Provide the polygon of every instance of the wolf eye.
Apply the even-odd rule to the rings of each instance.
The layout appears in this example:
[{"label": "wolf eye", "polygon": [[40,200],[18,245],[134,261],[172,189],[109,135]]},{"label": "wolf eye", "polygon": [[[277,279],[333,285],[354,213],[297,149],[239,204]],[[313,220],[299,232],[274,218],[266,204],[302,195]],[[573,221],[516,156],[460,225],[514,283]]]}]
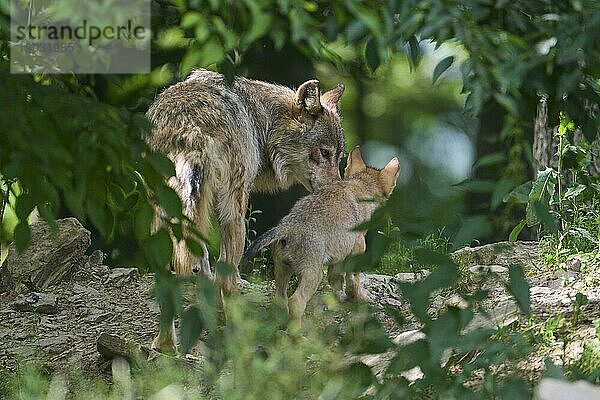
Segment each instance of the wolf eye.
[{"label": "wolf eye", "polygon": [[329,159],[331,154],[329,150],[325,149],[320,149],[320,152],[323,158],[328,159]]}]

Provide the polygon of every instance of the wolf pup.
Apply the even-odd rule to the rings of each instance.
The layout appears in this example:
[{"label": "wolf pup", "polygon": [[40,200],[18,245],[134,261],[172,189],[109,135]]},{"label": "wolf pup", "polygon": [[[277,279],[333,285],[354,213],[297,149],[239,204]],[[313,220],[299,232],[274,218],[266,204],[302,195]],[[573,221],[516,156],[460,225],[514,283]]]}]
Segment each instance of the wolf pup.
[{"label": "wolf pup", "polygon": [[[308,80],[295,91],[286,87],[238,77],[229,85],[221,74],[205,70],[196,70],[185,80],[169,87],[157,96],[146,115],[153,124],[153,130],[146,140],[153,149],[167,155],[174,163],[176,175],[167,182],[179,195],[182,200],[185,214],[202,235],[208,233],[211,211],[215,212],[221,231],[220,259],[237,267],[243,252],[246,234],[244,220],[250,190],[272,192],[286,189],[298,181],[310,191],[320,188],[326,182],[340,179],[338,166],[344,150],[344,138],[340,122],[340,99],[345,88],[342,84],[321,95],[318,80]],[[207,248],[203,243],[204,258],[197,260],[182,241],[175,244],[171,267],[177,274],[189,275],[194,268],[212,280]],[[175,351],[173,328],[165,332],[161,331],[153,343],[154,348],[166,351]],[[236,290],[236,280],[239,275],[237,271],[229,277],[216,277],[220,290],[220,299]],[[160,228],[160,220],[154,221],[154,229]]]},{"label": "wolf pup", "polygon": [[[381,170],[366,166],[362,159],[360,150],[357,146],[349,155],[343,181],[333,182],[329,185],[299,200],[288,214],[281,221],[279,225],[260,236],[243,256],[245,260],[251,259],[259,249],[272,243],[272,255],[274,262],[276,290],[276,299],[290,314],[292,318],[290,328],[299,326],[308,301],[314,294],[322,278],[324,265],[329,265],[329,279],[334,289],[341,291],[342,281],[340,275],[333,274],[333,265],[342,261],[349,255],[363,253],[365,249],[365,233],[352,230],[355,226],[369,219],[377,204],[376,199],[388,197],[395,186],[399,171],[399,161],[395,157]],[[360,273],[346,273],[346,294],[348,298],[360,301],[368,301],[368,294],[360,283]],[[298,287],[288,300],[287,289],[292,273],[298,276]]]}]

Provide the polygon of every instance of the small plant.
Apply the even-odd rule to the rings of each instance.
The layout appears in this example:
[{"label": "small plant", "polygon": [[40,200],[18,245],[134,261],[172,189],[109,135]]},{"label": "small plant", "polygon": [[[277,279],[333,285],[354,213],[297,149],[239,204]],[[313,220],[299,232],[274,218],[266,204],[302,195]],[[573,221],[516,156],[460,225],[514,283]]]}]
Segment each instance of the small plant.
[{"label": "small plant", "polygon": [[512,231],[509,236],[510,241],[515,241],[525,226],[532,227],[543,226],[549,234],[548,240],[554,252],[553,257],[547,257],[549,261],[557,262],[572,253],[596,251],[600,249],[600,183],[597,176],[591,176],[587,170],[591,162],[593,145],[583,141],[576,145],[569,140],[576,128],[574,123],[565,113],[561,113],[560,124],[556,132],[558,143],[555,165],[538,172],[536,179],[525,183],[516,188],[504,198],[504,202],[526,204],[526,216]]},{"label": "small plant", "polygon": [[577,323],[579,320],[583,307],[589,303],[589,300],[586,295],[579,292],[575,295],[575,305],[573,317],[574,322]]},{"label": "small plant", "polygon": [[[258,277],[267,278],[273,278],[271,271],[264,268],[268,263],[268,248],[265,247],[260,250],[251,263],[252,267],[250,272],[249,267],[246,272],[252,275],[258,275]],[[255,238],[256,240],[257,232],[252,227],[256,222],[256,216],[262,214],[262,210],[254,209],[250,203],[246,216],[245,223],[247,233],[246,240],[246,247],[250,246]]]},{"label": "small plant", "polygon": [[554,343],[556,338],[556,334],[559,329],[564,326],[565,320],[563,314],[558,314],[560,315],[552,316],[545,320],[540,320],[534,317],[529,317],[528,325],[524,330],[525,336],[532,345],[537,344],[547,346],[552,346]]},{"label": "small plant", "polygon": [[401,272],[415,272],[424,269],[429,269],[435,266],[420,264],[415,260],[413,249],[416,247],[434,251],[444,255],[448,254],[452,244],[451,243],[449,237],[445,235],[443,228],[422,238],[418,239],[412,244],[402,242],[399,238],[395,237],[400,230],[396,227],[390,227],[391,234],[387,234],[393,241],[389,249],[381,258],[376,270],[379,273],[390,275],[394,275]]}]

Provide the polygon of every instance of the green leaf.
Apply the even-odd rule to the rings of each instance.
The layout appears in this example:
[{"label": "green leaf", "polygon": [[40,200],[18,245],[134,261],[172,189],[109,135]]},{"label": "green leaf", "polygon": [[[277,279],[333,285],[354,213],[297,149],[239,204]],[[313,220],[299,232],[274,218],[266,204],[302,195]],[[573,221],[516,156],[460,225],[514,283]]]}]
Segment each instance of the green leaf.
[{"label": "green leaf", "polygon": [[135,213],[134,222],[134,231],[137,241],[141,243],[145,239],[150,235],[151,228],[154,216],[154,212],[152,206],[146,202],[142,202],[138,207]]},{"label": "green leaf", "polygon": [[14,239],[16,246],[18,252],[20,253],[24,251],[29,245],[31,241],[31,231],[27,221],[20,221],[16,226],[14,232]]},{"label": "green leaf", "polygon": [[357,362],[352,364],[344,370],[344,377],[345,381],[344,394],[350,398],[357,398],[373,384],[377,382],[376,378],[371,368],[361,362]]},{"label": "green leaf", "polygon": [[558,136],[564,136],[569,132],[575,130],[575,124],[567,114],[561,111],[560,116],[560,122],[558,132]]},{"label": "green leaf", "polygon": [[415,69],[417,66],[421,58],[421,49],[418,41],[415,35],[412,35],[409,40],[409,54],[411,62],[411,69]]},{"label": "green leaf", "polygon": [[520,185],[514,189],[501,200],[506,203],[521,204],[527,204],[528,200],[532,187],[532,181],[527,182]]},{"label": "green leaf", "polygon": [[370,71],[373,73],[381,63],[381,61],[378,50],[378,45],[375,39],[371,38],[367,43],[365,47],[365,51],[364,56],[365,56],[365,60]]},{"label": "green leaf", "polygon": [[466,217],[462,220],[462,224],[456,233],[453,238],[453,248],[457,248],[463,245],[469,244],[472,240],[482,238],[488,236],[492,231],[492,226],[486,215],[472,215]]},{"label": "green leaf", "polygon": [[510,189],[513,185],[513,180],[506,178],[501,178],[497,183],[492,194],[490,206],[491,210],[495,210],[502,202],[505,196],[509,193]]},{"label": "green leaf", "polygon": [[215,270],[218,276],[222,277],[226,277],[232,275],[235,271],[235,267],[230,264],[230,263],[222,261],[218,261],[215,266]]},{"label": "green leaf", "polygon": [[515,226],[516,227],[510,232],[508,240],[510,242],[514,242],[517,240],[518,236],[519,235],[526,224],[527,220],[523,219]]},{"label": "green leaf", "polygon": [[401,373],[417,366],[422,363],[422,361],[429,357],[429,347],[426,341],[423,338],[400,348],[390,362],[386,370],[386,375],[393,376]]},{"label": "green leaf", "polygon": [[577,294],[576,292],[575,301],[576,305],[580,307],[589,303],[589,299],[588,298],[585,294],[578,292]]},{"label": "green leaf", "polygon": [[468,192],[477,193],[491,193],[494,191],[496,184],[493,180],[475,179],[467,179],[453,186],[457,188],[457,189]]},{"label": "green leaf", "polygon": [[185,241],[186,245],[191,252],[196,256],[201,258],[204,257],[204,250],[200,243],[198,241],[191,238],[186,238]]},{"label": "green leaf", "polygon": [[538,202],[534,202],[532,205],[533,213],[538,220],[543,224],[546,229],[555,234],[558,230],[558,225],[556,220],[550,212],[550,208],[546,203]]},{"label": "green leaf", "polygon": [[506,160],[506,155],[502,152],[496,152],[488,154],[481,157],[477,160],[473,166],[474,169],[500,164]]},{"label": "green leaf", "polygon": [[165,185],[160,185],[155,188],[155,192],[159,203],[162,209],[169,215],[173,217],[179,218],[183,217],[181,200],[177,194],[172,188]]},{"label": "green leaf", "polygon": [[[444,262],[434,269],[432,273],[427,276],[424,280],[413,283],[400,282],[398,286],[404,297],[410,302],[412,311],[422,322],[429,320],[427,312],[430,303],[429,300],[430,296],[434,290],[454,285],[458,278],[458,270],[456,264]],[[435,261],[432,259],[424,258],[423,261]]]},{"label": "green leaf", "polygon": [[443,73],[451,66],[454,61],[454,56],[448,56],[440,61],[436,66],[433,73],[432,84],[436,84],[435,83],[442,73]]},{"label": "green leaf", "polygon": [[155,170],[162,174],[164,177],[168,177],[175,176],[175,169],[173,164],[171,160],[166,156],[162,154],[158,153],[148,153],[145,157]]},{"label": "green leaf", "polygon": [[163,228],[158,231],[154,234],[150,236],[143,242],[142,247],[147,260],[149,262],[150,266],[154,272],[160,272],[167,271],[172,257],[173,247],[173,242],[168,232]]},{"label": "green leaf", "polygon": [[192,305],[185,310],[181,317],[180,340],[180,344],[182,353],[185,354],[196,344],[201,334],[203,328],[204,328],[202,316],[200,309],[196,306]]},{"label": "green leaf", "polygon": [[[557,172],[551,168],[547,168],[543,171],[539,171],[535,180],[533,181],[531,190],[528,196],[528,202],[526,212],[526,217],[528,226],[533,226],[541,222],[535,209],[539,209],[540,215],[544,215],[548,213],[550,203],[554,195]],[[544,213],[544,208],[536,207],[535,204],[544,204],[546,212]]]},{"label": "green leaf", "polygon": [[458,341],[459,326],[458,313],[456,308],[450,307],[450,309],[440,315],[435,319],[428,323],[423,330],[426,334],[430,345],[430,355],[432,363],[439,363],[443,352],[447,348],[455,346]]},{"label": "green leaf", "polygon": [[521,311],[526,315],[530,315],[530,305],[529,286],[525,278],[523,270],[521,266],[509,266],[509,281],[506,287],[509,292],[514,296]]},{"label": "green leaf", "polygon": [[564,195],[564,199],[573,199],[583,192],[584,192],[587,187],[587,186],[576,182],[572,185],[574,186],[569,187]]},{"label": "green leaf", "polygon": [[181,290],[180,281],[174,277],[171,273],[163,273],[156,274],[156,284],[153,292],[160,306],[160,329],[165,330],[170,329],[177,310],[181,309],[183,302],[183,294]]},{"label": "green leaf", "polygon": [[561,367],[554,364],[550,358],[546,358],[544,361],[545,367],[545,376],[552,378],[553,378],[566,381],[567,379],[564,372]]},{"label": "green leaf", "polygon": [[519,108],[514,98],[506,94],[499,93],[495,93],[494,98],[508,113],[515,116],[519,116]]}]

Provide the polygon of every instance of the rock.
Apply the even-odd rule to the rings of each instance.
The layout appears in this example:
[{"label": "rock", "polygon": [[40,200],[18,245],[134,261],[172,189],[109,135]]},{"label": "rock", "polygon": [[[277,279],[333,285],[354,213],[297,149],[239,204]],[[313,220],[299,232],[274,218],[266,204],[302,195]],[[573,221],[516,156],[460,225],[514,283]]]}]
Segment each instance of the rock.
[{"label": "rock", "polygon": [[32,311],[43,314],[54,314],[59,311],[57,299],[55,295],[36,292],[30,292],[18,296],[12,304],[12,306],[15,310],[28,312]]},{"label": "rock", "polygon": [[59,335],[59,336],[44,338],[38,340],[37,344],[48,352],[52,354],[60,353],[61,349],[56,347],[65,344],[69,343],[69,337],[65,335]]},{"label": "rock", "polygon": [[108,312],[100,309],[95,308],[91,308],[87,311],[89,315],[84,319],[87,321],[95,323],[103,321],[109,318],[112,315]]},{"label": "rock", "polygon": [[508,242],[505,241],[476,247],[466,247],[458,250],[451,254],[452,260],[465,270],[477,265],[484,265],[489,266],[494,265],[507,267],[511,265],[518,265],[528,270],[536,268],[540,261],[541,255],[538,242],[528,242],[524,241]]},{"label": "rock", "polygon": [[80,285],[76,283],[73,287],[73,292],[77,294],[90,296],[94,298],[100,297],[100,293],[95,289],[91,287],[87,286]]},{"label": "rock", "polygon": [[414,273],[399,273],[395,275],[394,274],[393,281],[398,282],[407,282],[411,283],[419,281],[424,279],[428,276],[430,272],[427,270],[421,270],[421,271]]},{"label": "rock", "polygon": [[569,269],[575,272],[580,272],[581,270],[581,259],[577,258],[573,258],[575,259],[572,259],[569,265]]},{"label": "rock", "polygon": [[476,265],[469,267],[469,272],[474,273],[504,273],[508,271],[508,268],[498,265]]},{"label": "rock", "polygon": [[134,366],[139,367],[145,364],[149,355],[144,352],[141,346],[131,341],[122,338],[118,336],[105,333],[103,333],[98,338],[96,344],[98,352],[107,360],[111,360],[116,357],[121,357],[131,362]]},{"label": "rock", "polygon": [[497,299],[496,304],[492,309],[488,310],[486,314],[480,313],[476,313],[471,321],[465,329],[465,334],[479,328],[497,328],[507,326],[518,320],[520,313],[520,311],[515,301],[509,296],[505,296],[505,297]]},{"label": "rock", "polygon": [[39,221],[31,226],[31,244],[22,254],[18,253],[15,244],[11,244],[5,261],[0,268],[0,293],[14,290],[20,282],[36,290],[42,290],[71,276],[85,260],[85,253],[90,246],[91,240],[90,232],[83,227],[74,217],[56,221],[58,229],[54,232],[45,221]]},{"label": "rock", "polygon": [[115,268],[110,271],[107,279],[107,283],[114,280],[125,279],[134,279],[140,276],[139,272],[137,268]]},{"label": "rock", "polygon": [[600,387],[595,386],[586,381],[571,382],[552,378],[543,378],[534,391],[533,400],[562,400],[566,399],[573,400],[591,400],[600,399]]}]

